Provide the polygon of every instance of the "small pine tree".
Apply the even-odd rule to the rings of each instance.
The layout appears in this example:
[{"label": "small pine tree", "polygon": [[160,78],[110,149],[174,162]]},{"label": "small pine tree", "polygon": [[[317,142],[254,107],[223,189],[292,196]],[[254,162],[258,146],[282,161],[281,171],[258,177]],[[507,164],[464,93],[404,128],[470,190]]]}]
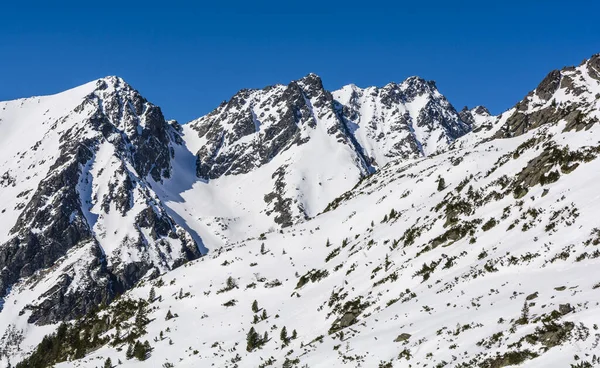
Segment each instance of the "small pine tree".
[{"label": "small pine tree", "polygon": [[126,358],[128,359],[132,359],[134,356],[134,348],[132,344],[130,343],[128,346],[126,353]]},{"label": "small pine tree", "polygon": [[112,363],[110,358],[107,358],[105,362],[103,367],[106,368],[112,368]]},{"label": "small pine tree", "polygon": [[253,319],[253,323],[256,324],[260,322],[260,317],[259,319],[258,315],[254,315]]},{"label": "small pine tree", "polygon": [[297,339],[297,331],[294,329],[292,333],[291,339]]},{"label": "small pine tree", "polygon": [[267,342],[268,342],[269,338],[268,333],[269,332],[265,331],[263,338],[261,342],[261,345]]},{"label": "small pine tree", "polygon": [[144,304],[140,304],[135,319],[135,323],[136,327],[140,330],[143,330],[144,327],[148,322],[143,305]]},{"label": "small pine tree", "polygon": [[236,280],[232,277],[230,275],[227,279],[226,284],[226,288],[227,290],[231,290],[238,287]]},{"label": "small pine tree", "polygon": [[246,351],[250,352],[257,348],[260,344],[260,337],[254,328],[252,326],[247,334],[247,346]]},{"label": "small pine tree", "polygon": [[138,341],[136,341],[133,348],[133,356],[137,359],[141,361],[145,360],[146,358],[146,352],[143,344]]},{"label": "small pine tree", "polygon": [[262,320],[266,320],[268,318],[267,313],[265,309],[264,308],[262,314],[261,318]]},{"label": "small pine tree", "polygon": [[287,333],[287,330],[285,326],[281,329],[280,336],[280,338],[284,345],[284,346],[288,344],[289,340]]},{"label": "small pine tree", "polygon": [[326,246],[326,247],[330,247],[332,245],[329,239],[327,239]]},{"label": "small pine tree", "polygon": [[529,319],[529,306],[527,302],[528,301],[525,301],[521,312],[521,316],[518,322],[521,324],[527,324]]},{"label": "small pine tree", "polygon": [[169,320],[174,318],[174,317],[171,311],[169,309],[165,318],[165,320]]},{"label": "small pine tree", "polygon": [[149,300],[149,302],[153,302],[154,301],[156,297],[155,288],[153,287],[151,287],[149,294],[148,302]]},{"label": "small pine tree", "polygon": [[253,313],[258,313],[259,311],[258,303],[257,300],[254,300],[252,304],[252,309]]},{"label": "small pine tree", "polygon": [[437,189],[438,191],[442,191],[446,188],[445,179],[443,177],[439,176],[438,181],[438,185]]},{"label": "small pine tree", "polygon": [[260,253],[264,255],[265,254],[266,254],[265,244],[263,243],[261,244]]}]

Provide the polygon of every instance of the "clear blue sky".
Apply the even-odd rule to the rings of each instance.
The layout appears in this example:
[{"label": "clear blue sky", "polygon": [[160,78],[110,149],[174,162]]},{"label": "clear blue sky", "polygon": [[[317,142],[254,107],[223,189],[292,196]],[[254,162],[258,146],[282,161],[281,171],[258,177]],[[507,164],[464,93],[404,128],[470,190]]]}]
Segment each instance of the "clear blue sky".
[{"label": "clear blue sky", "polygon": [[120,75],[151,101],[161,106],[166,116],[184,122],[205,114],[242,88],[257,88],[276,83],[286,83],[314,71],[322,77],[326,88],[333,89],[352,82],[360,86],[381,85],[415,75],[436,81],[439,89],[458,108],[483,104],[496,114],[510,107],[538,84],[550,70],[578,63],[600,50],[600,32],[598,28],[599,1],[467,1],[457,2],[430,0],[407,3],[400,1],[276,1],[240,2],[231,0],[207,6],[207,1],[190,2],[166,1],[161,4],[150,2],[77,1],[54,6],[33,0],[19,6],[16,0],[0,4],[0,100],[54,93],[108,75]]}]

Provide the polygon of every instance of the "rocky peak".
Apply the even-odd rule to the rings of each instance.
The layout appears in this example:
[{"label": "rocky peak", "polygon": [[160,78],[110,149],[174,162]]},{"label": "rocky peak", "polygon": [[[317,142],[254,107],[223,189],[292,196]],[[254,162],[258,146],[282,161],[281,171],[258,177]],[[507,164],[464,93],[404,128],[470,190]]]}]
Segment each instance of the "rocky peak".
[{"label": "rocky peak", "polygon": [[491,115],[491,114],[487,108],[485,106],[479,105],[472,109],[473,113],[480,115],[487,115],[487,116]]},{"label": "rocky peak", "polygon": [[120,137],[120,148],[130,156],[137,171],[141,176],[151,175],[155,181],[160,181],[164,178],[170,176],[170,151],[169,147],[171,126],[167,123],[159,107],[149,102],[135,89],[119,77],[109,76],[96,81],[96,89],[86,97],[82,104],[75,109],[82,112],[86,105],[91,105],[94,110],[94,118],[89,122],[105,122],[93,128],[103,131],[105,135],[112,134]]},{"label": "rocky peak", "polygon": [[[118,294],[133,286],[141,277],[162,273],[200,255],[192,237],[171,218],[150,185],[151,180],[160,181],[170,175],[172,153],[171,146],[178,144],[176,125],[166,122],[160,109],[146,100],[134,89],[118,77],[107,77],[83,86],[87,93],[76,97],[72,91],[43,98],[49,109],[32,121],[26,110],[23,118],[18,109],[10,116],[9,127],[28,123],[42,138],[32,147],[25,146],[21,158],[31,168],[39,167],[35,173],[41,180],[27,191],[20,206],[22,210],[9,221],[15,221],[8,238],[0,247],[0,296],[4,296],[14,287],[23,287],[22,282],[38,282],[43,293],[22,311],[30,322],[45,324],[76,317],[104,302],[109,302]],[[20,162],[2,163],[2,170],[21,172]],[[19,181],[19,185],[26,187],[29,176]],[[42,158],[36,152],[49,152]],[[53,106],[65,106],[58,111]]]},{"label": "rocky peak", "polygon": [[322,79],[317,75],[313,73],[309,73],[309,74],[295,82],[291,83],[296,83],[301,86],[303,90],[309,98],[311,98],[320,93],[324,92],[324,88],[323,86]]},{"label": "rocky peak", "polygon": [[[197,173],[200,178],[214,179],[226,174],[239,174],[246,173],[269,162],[280,153],[295,145],[306,143],[316,126],[318,121],[335,120],[332,95],[324,89],[320,77],[314,74],[310,74],[287,85],[270,86],[259,90],[241,90],[226,104],[205,116],[190,123],[191,127],[196,131],[201,142],[198,146]],[[341,128],[330,122],[334,126],[328,126],[332,134]]]},{"label": "rocky peak", "polygon": [[600,97],[600,56],[594,55],[589,59],[585,61],[577,67],[568,67],[550,72],[542,81],[535,90],[531,91],[524,99],[517,103],[512,114],[495,135],[499,138],[518,136],[543,125],[550,124],[556,124],[562,121],[566,122],[565,129],[572,130],[588,129],[600,119],[600,115],[594,107]]},{"label": "rocky peak", "polygon": [[491,114],[488,109],[484,106],[479,105],[473,108],[469,108],[466,106],[458,113],[462,121],[470,125],[474,128],[481,126],[481,124],[488,121],[492,115]]},{"label": "rocky peak", "polygon": [[406,79],[400,86],[406,97],[409,101],[419,96],[428,95],[439,95],[439,93],[436,86],[435,81],[427,81],[419,76],[413,76]]},{"label": "rocky peak", "polygon": [[363,89],[350,85],[333,92],[334,97],[338,104],[347,125],[368,158],[376,166],[381,166],[393,159],[400,158],[414,158],[430,154],[442,148],[458,137],[470,131],[470,123],[463,121],[453,107],[437,89],[434,81],[427,81],[419,77],[411,77],[400,83],[389,83],[383,87],[370,87]]}]

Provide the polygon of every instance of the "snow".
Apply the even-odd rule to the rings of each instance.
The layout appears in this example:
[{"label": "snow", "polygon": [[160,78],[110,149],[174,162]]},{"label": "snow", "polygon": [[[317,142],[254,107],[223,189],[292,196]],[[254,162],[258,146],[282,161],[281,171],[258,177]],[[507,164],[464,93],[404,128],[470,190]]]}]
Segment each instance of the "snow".
[{"label": "snow", "polygon": [[[598,146],[600,127],[597,123],[588,130],[564,132],[565,121],[543,126],[511,139],[491,139],[515,112],[512,108],[498,117],[474,113],[475,131],[454,140],[437,120],[433,129],[418,124],[420,115],[433,101],[443,108],[448,103],[436,89],[389,108],[382,101],[382,94],[407,90],[407,83],[361,89],[351,84],[333,93],[334,100],[357,113],[345,123],[368,157],[374,157],[378,171],[369,177],[352,147],[328,132],[337,122],[329,109],[315,107],[315,97],[306,99],[316,124],[298,126],[307,143],[289,148],[247,173],[200,181],[195,174],[196,152],[208,142],[196,132],[207,116],[183,126],[182,145],[174,143],[171,177],[160,182],[138,177],[130,162],[116,151],[112,140],[100,140],[77,185],[84,216],[110,265],[148,258],[159,268],[161,282],[144,280],[124,297],[146,299],[153,285],[159,299],[152,302],[146,336],[153,349],[147,362],[125,359],[126,346],[104,346],[80,360],[60,363],[56,367],[97,367],[108,357],[126,367],[162,366],[168,362],[178,367],[257,367],[272,357],[280,367],[286,359],[299,359],[301,367],[375,366],[389,361],[396,367],[474,366],[471,359],[492,357],[497,353],[528,349],[541,355],[523,363],[524,367],[570,366],[576,359],[590,360],[600,340],[597,328],[600,302],[597,246],[590,245],[598,224],[600,159],[583,162],[569,174],[556,165],[561,174],[557,182],[532,186],[526,196],[518,199],[501,184],[514,178],[544,150],[543,141],[574,150]],[[0,317],[0,329],[15,325],[26,337],[15,357],[21,357],[57,326],[31,326],[19,312],[55,284],[65,268],[76,272],[72,288],[85,287],[91,243],[84,243],[57,262],[47,274],[17,283],[6,297]],[[10,108],[1,117],[13,138],[1,152],[8,155],[0,174],[8,169],[19,185],[0,190],[0,203],[10,208],[0,219],[0,234],[6,238],[18,212],[18,193],[36,186],[45,177],[52,159],[27,172],[36,154],[26,154],[21,162],[12,163],[19,153],[41,139],[45,155],[59,151],[58,131],[36,131],[44,117],[37,111],[34,137],[22,144],[13,143],[25,118],[15,118],[17,105],[33,101],[0,103]],[[135,217],[149,206],[158,213],[165,211],[209,254],[172,271],[165,245],[147,230],[136,227]],[[276,121],[279,111],[264,108],[286,87],[278,86],[265,90],[247,91],[245,103],[234,115],[249,107],[255,131],[235,141],[221,141],[221,150],[237,150],[259,140],[263,131]],[[574,309],[557,320],[573,322],[577,326],[568,340],[550,349],[523,339],[544,325],[538,319],[568,303]],[[565,75],[581,76],[577,83],[586,89],[579,97],[561,88],[552,97],[559,103],[581,102],[588,117],[598,116],[600,86],[583,65]],[[434,241],[456,227],[448,221],[445,204],[459,198],[472,204],[473,211],[460,214],[460,224],[476,221],[472,233],[454,241]],[[265,197],[276,190],[278,177],[284,178],[279,194],[294,203],[292,215],[300,220],[293,226],[280,228]],[[102,207],[103,200],[128,177],[133,181],[131,209],[123,215],[112,201],[107,212]],[[355,300],[367,303],[354,324],[343,329],[343,335],[328,330],[343,313],[344,303]],[[56,117],[69,113],[89,91],[81,87],[80,96],[71,91],[52,104]],[[272,337],[260,350],[246,352],[246,334],[251,327]],[[299,277],[313,270],[327,270],[328,276],[298,288]],[[394,144],[412,136],[421,152],[402,151]],[[255,324],[250,306],[255,299],[269,317]],[[278,337],[283,326],[299,335],[284,348]],[[552,102],[526,97],[528,113]],[[236,280],[238,288],[218,294],[229,276]],[[518,324],[524,303],[530,302],[528,323]],[[516,155],[515,150],[533,137],[541,141]],[[487,348],[484,344],[501,331],[503,335]],[[406,342],[394,342],[401,333],[411,334]],[[80,123],[66,118],[63,130]],[[433,269],[426,278],[421,275],[425,265]],[[396,129],[405,117],[409,129]],[[233,133],[234,124],[224,125],[224,132]],[[490,228],[483,228],[490,218],[498,222]],[[169,309],[179,317],[164,320]],[[586,339],[575,335],[588,328]],[[179,299],[180,289],[191,294]],[[388,219],[392,209],[399,215]],[[235,299],[235,306],[222,305]],[[442,176],[446,188],[438,186]],[[138,239],[145,247],[135,248]],[[537,292],[537,299],[525,299]]]},{"label": "snow", "polygon": [[54,157],[59,151],[59,136],[73,126],[77,122],[68,115],[74,108],[81,104],[85,96],[92,92],[96,84],[96,80],[89,83],[55,95],[14,100],[0,103],[0,171],[0,178],[6,174],[15,180],[14,185],[0,182],[0,243],[4,242],[10,237],[9,232],[23,208],[20,204],[25,202],[29,195],[18,196],[23,193],[32,194],[50,169]]},{"label": "snow", "polygon": [[[482,176],[495,161],[531,137],[532,133],[518,138],[490,142],[465,151],[454,151],[408,163],[393,163],[355,189],[355,195],[335,210],[292,228],[267,234],[265,239],[253,239],[230,246],[161,277],[165,286],[155,288],[162,301],[155,301],[147,336],[153,348],[149,362],[125,360],[124,353],[105,347],[82,360],[58,366],[92,367],[106,357],[132,367],[173,363],[178,367],[231,366],[230,360],[238,354],[242,357],[239,366],[256,367],[272,356],[281,365],[285,358],[297,358],[309,367],[356,366],[351,361],[344,364],[341,356],[360,356],[364,366],[376,366],[382,361],[394,360],[394,366],[407,366],[413,362],[458,364],[488,350],[476,343],[501,331],[506,335],[493,351],[512,351],[506,345],[534,331],[541,323],[518,326],[514,335],[506,332],[520,315],[525,297],[535,292],[540,293],[530,310],[531,318],[558,308],[559,304],[568,303],[576,309],[562,319],[591,327],[597,320],[599,296],[592,286],[600,281],[590,275],[597,275],[598,259],[575,262],[575,256],[587,249],[583,244],[596,224],[594,219],[600,196],[596,192],[597,178],[589,173],[600,172],[600,161],[596,160],[585,164],[549,187],[550,193],[542,197],[542,187],[535,186],[523,200],[523,210],[532,207],[544,209],[539,221],[529,230],[506,231],[507,226],[523,214],[515,207],[506,219],[500,220],[503,208],[516,202],[512,196],[482,206],[468,218],[497,219],[501,222],[489,231],[476,230],[477,243],[469,244],[469,236],[447,247],[441,246],[418,256],[427,241],[445,231],[439,221],[412,246],[390,249],[391,241],[398,238],[419,218],[436,215],[432,208],[446,197],[468,173],[475,174],[472,186],[486,190],[495,179],[517,172],[540,152],[534,149],[500,167],[489,177]],[[336,316],[328,317],[327,301],[332,293],[341,289],[348,293],[345,301],[361,296],[372,303],[351,328],[347,329],[343,341],[326,332]],[[553,348],[539,358],[524,362],[523,367],[566,366],[573,361],[573,356],[592,352],[593,336],[585,340]],[[552,211],[575,204],[580,215],[571,227],[563,223],[556,233],[544,231]],[[268,331],[272,340],[259,350],[248,353],[245,349],[246,333],[252,325],[261,333]],[[440,265],[427,282],[415,275],[423,263],[457,257],[447,270]],[[330,276],[296,290],[298,277],[313,269],[328,269]],[[283,349],[278,337],[282,326],[297,330],[299,338]],[[254,299],[267,311],[268,319],[253,325],[250,306]],[[237,280],[239,288],[222,294],[216,294],[230,275]],[[566,260],[548,262],[568,244],[573,244],[572,255]],[[152,284],[147,283],[129,293],[132,298],[146,298]],[[388,271],[381,270],[373,279],[368,276],[387,256],[393,264]],[[323,259],[347,237],[349,244],[330,262]],[[390,223],[380,222],[392,207],[402,212],[400,218]],[[416,294],[414,298],[387,306],[387,302],[404,294],[407,288]],[[474,272],[495,259],[497,271],[474,276]],[[373,283],[394,272],[398,272],[398,280],[373,287]],[[510,256],[520,257],[538,253],[537,257],[514,264],[506,263]],[[436,180],[439,173],[445,177],[448,188],[438,193]],[[392,342],[401,333],[412,334],[407,344]],[[406,347],[413,357],[408,361],[397,357]],[[179,300],[173,299],[181,288],[192,296]],[[448,158],[463,155],[464,161],[457,167]],[[280,287],[266,288],[265,284],[276,279],[282,282]],[[167,309],[179,317],[165,322]],[[323,343],[308,344],[319,335],[324,335]],[[234,307],[226,307],[221,304],[233,299],[238,301]],[[161,331],[166,335],[164,340],[152,341]],[[262,242],[268,251],[266,255],[259,252]],[[257,284],[255,289],[245,287],[252,282]],[[477,258],[484,251],[488,252],[484,258]],[[470,328],[456,332],[467,324]],[[406,198],[399,194],[410,191]],[[555,290],[564,285],[565,291]]]}]

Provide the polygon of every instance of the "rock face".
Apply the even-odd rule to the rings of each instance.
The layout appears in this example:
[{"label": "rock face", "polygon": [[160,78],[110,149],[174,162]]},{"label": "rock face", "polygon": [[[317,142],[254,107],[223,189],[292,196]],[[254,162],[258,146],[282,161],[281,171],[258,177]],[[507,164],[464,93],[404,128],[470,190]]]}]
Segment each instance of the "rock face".
[{"label": "rock face", "polygon": [[463,120],[446,98],[440,94],[433,81],[426,81],[418,77],[412,77],[399,84],[391,83],[381,88],[372,87],[361,89],[352,84],[333,92],[342,119],[368,159],[374,166],[382,166],[394,159],[423,157],[443,149],[454,140],[470,131],[472,122],[468,120]]},{"label": "rock face", "polygon": [[549,73],[540,84],[515,106],[514,111],[496,134],[497,138],[502,138],[518,136],[543,125],[565,122],[565,131],[588,129],[600,120],[596,105],[600,97],[600,54],[596,54],[577,67],[566,67],[561,70],[555,70]]},{"label": "rock face", "polygon": [[367,170],[373,165],[382,165],[395,158],[414,158],[432,153],[471,130],[470,124],[463,121],[453,107],[437,89],[434,82],[412,77],[400,84],[391,83],[382,88],[372,87],[363,89],[350,85],[331,93],[324,89],[321,79],[313,73],[286,86],[280,85],[267,87],[261,90],[243,90],[209,114],[190,123],[197,132],[203,144],[197,154],[197,173],[200,178],[214,179],[224,175],[233,175],[246,173],[269,162],[281,152],[307,142],[311,137],[311,132],[321,123],[332,138],[352,148],[361,159],[361,163]]},{"label": "rock face", "polygon": [[[32,161],[30,168],[39,165],[35,176],[39,176],[36,189],[24,192],[16,221],[6,236],[6,240],[0,247],[0,296],[4,296],[14,287],[23,287],[29,283],[46,281],[50,286],[32,303],[25,306],[21,313],[30,312],[28,320],[42,325],[79,316],[129,289],[144,276],[166,271],[200,255],[192,237],[179,227],[167,213],[149,185],[149,181],[160,181],[170,175],[171,145],[176,144],[177,131],[166,122],[159,108],[151,104],[119,78],[109,77],[79,88],[80,99],[70,102],[70,108],[60,112],[52,111],[52,107],[67,97],[59,95],[43,98],[50,108],[43,115],[49,115],[49,129],[39,123],[31,128],[45,131],[31,150],[21,153],[18,161],[4,163],[10,173],[21,174],[19,162]],[[37,160],[37,151],[53,150],[56,144],[56,156]],[[29,186],[30,176],[15,178],[15,185]],[[21,125],[17,111],[6,124]],[[52,271],[53,282],[47,281]]]},{"label": "rock face", "polygon": [[[258,90],[242,90],[211,113],[187,124],[185,138],[196,157],[197,176],[208,184],[204,187],[212,188],[226,182],[230,186],[240,190],[240,197],[235,198],[236,207],[247,209],[252,220],[246,227],[260,223],[270,224],[265,229],[287,227],[321,213],[331,201],[354,186],[358,181],[394,159],[412,159],[425,156],[444,149],[455,139],[470,131],[470,123],[463,122],[454,108],[437,90],[434,82],[412,77],[399,84],[391,83],[382,88],[372,87],[364,89],[351,85],[334,92],[327,91],[318,75],[310,74],[303,78],[285,85],[277,85]],[[263,198],[262,204],[255,204],[253,198]],[[235,221],[241,224],[243,216],[238,214]],[[255,219],[264,216],[269,217],[262,222]],[[254,183],[261,183],[258,189]]]},{"label": "rock face", "polygon": [[312,73],[305,77],[286,86],[280,85],[267,87],[261,90],[241,90],[229,101],[224,103],[208,115],[189,123],[204,142],[197,154],[197,176],[206,179],[214,179],[224,175],[233,175],[247,173],[271,161],[275,156],[292,147],[302,145],[310,139],[311,131],[316,129],[318,124],[323,124],[331,136],[342,143],[352,147],[352,143],[345,131],[345,127],[336,112],[332,95],[324,89],[320,78]]}]

